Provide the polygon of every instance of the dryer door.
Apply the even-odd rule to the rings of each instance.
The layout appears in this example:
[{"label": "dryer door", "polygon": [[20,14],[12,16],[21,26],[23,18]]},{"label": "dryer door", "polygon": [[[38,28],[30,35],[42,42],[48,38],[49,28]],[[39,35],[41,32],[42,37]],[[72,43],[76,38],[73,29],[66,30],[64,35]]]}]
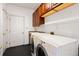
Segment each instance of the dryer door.
[{"label": "dryer door", "polygon": [[38,44],[36,51],[36,56],[48,56],[48,55],[44,47],[40,44]]}]

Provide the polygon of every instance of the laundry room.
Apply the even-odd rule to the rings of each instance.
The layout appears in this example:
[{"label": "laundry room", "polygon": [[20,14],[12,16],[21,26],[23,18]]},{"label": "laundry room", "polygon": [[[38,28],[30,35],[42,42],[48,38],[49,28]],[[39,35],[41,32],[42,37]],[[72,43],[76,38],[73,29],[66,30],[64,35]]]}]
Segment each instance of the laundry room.
[{"label": "laundry room", "polygon": [[78,52],[79,48],[79,3],[0,3],[0,56],[79,56],[79,50]]}]

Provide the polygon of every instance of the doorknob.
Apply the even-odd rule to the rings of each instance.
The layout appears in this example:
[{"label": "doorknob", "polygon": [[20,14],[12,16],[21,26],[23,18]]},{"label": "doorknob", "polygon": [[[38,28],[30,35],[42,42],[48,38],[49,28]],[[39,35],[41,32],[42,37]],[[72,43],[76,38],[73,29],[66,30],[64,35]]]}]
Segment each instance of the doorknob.
[{"label": "doorknob", "polygon": [[22,32],[23,34],[25,33],[23,32]]},{"label": "doorknob", "polygon": [[0,50],[2,47],[3,46],[0,46]]}]

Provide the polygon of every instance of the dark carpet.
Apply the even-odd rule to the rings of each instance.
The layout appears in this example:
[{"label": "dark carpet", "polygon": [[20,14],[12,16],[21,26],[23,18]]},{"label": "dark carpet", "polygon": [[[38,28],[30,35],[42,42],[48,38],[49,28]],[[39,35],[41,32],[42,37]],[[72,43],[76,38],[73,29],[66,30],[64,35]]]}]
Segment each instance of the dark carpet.
[{"label": "dark carpet", "polygon": [[31,54],[30,45],[20,45],[22,46],[10,47],[12,48],[7,48],[4,53],[3,56],[33,56]]}]

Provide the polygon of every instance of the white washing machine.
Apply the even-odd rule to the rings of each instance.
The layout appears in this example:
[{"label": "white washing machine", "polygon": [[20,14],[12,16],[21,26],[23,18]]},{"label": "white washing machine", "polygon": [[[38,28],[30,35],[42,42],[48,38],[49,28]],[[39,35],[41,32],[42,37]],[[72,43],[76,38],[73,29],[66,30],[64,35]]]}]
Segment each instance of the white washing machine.
[{"label": "white washing machine", "polygon": [[33,33],[31,37],[33,38],[34,44],[34,51],[33,55],[36,56],[34,55],[39,56],[77,56],[78,54],[78,41],[70,38],[61,37],[61,36],[52,35],[52,36],[47,34],[37,33]]}]

